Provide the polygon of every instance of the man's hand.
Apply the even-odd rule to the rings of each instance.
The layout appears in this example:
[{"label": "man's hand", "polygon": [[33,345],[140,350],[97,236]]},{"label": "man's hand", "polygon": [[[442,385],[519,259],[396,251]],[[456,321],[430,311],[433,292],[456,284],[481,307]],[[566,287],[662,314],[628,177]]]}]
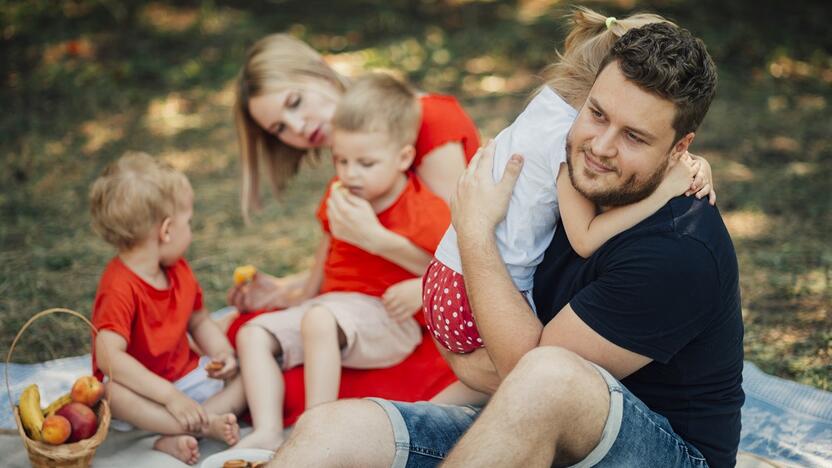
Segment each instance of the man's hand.
[{"label": "man's hand", "polygon": [[201,433],[203,427],[208,424],[208,416],[204,409],[200,404],[186,396],[185,394],[177,390],[166,404],[165,407],[183,427],[187,431],[191,433]]},{"label": "man's hand", "polygon": [[382,297],[382,301],[391,319],[398,322],[411,318],[414,314],[419,312],[422,306],[422,297],[421,278],[415,278],[397,283],[387,289]]},{"label": "man's hand", "polygon": [[452,223],[457,232],[459,237],[478,235],[486,233],[492,234],[498,223],[503,220],[506,214],[512,191],[522,168],[523,162],[522,156],[514,154],[507,164],[504,175],[499,182],[494,182],[492,174],[494,160],[495,144],[492,139],[485,147],[478,150],[468,167],[458,181],[456,190],[452,197],[451,202]]}]

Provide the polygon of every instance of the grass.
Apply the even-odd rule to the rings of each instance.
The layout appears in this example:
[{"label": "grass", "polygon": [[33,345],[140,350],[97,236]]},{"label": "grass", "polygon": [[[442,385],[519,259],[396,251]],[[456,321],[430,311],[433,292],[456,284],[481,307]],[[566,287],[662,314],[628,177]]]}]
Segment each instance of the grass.
[{"label": "grass", "polygon": [[[188,257],[205,291],[208,308],[222,307],[234,265],[253,263],[281,275],[308,266],[319,233],[313,215],[323,184],[332,173],[327,163],[306,166],[280,203],[270,202],[251,226],[244,226],[238,210],[239,171],[234,130],[230,120],[231,85],[247,46],[263,34],[287,29],[328,54],[340,69],[353,73],[376,67],[395,69],[424,89],[455,94],[476,120],[484,136],[493,136],[518,113],[564,34],[561,18],[567,7],[555,1],[488,2],[452,0],[333,3],[321,14],[319,3],[284,0],[267,2],[185,1],[180,2],[0,1],[0,76],[4,82],[0,95],[0,231],[0,350],[6,350],[22,324],[38,310],[62,305],[89,314],[99,274],[113,251],[91,233],[86,198],[89,185],[103,167],[127,150],[141,150],[164,158],[188,173],[196,192],[195,236]],[[632,8],[656,11],[674,19],[705,39],[720,68],[720,91],[695,143],[695,151],[708,157],[714,167],[720,207],[734,239],[740,265],[746,340],[746,357],[768,372],[824,389],[832,389],[832,327],[830,323],[832,249],[827,239],[832,227],[832,120],[829,113],[832,102],[832,35],[823,25],[824,1],[803,2],[799,7],[779,3],[655,0],[586,3],[619,18]],[[26,363],[87,352],[90,337],[83,324],[62,316],[34,325],[18,346],[13,360]]]}]

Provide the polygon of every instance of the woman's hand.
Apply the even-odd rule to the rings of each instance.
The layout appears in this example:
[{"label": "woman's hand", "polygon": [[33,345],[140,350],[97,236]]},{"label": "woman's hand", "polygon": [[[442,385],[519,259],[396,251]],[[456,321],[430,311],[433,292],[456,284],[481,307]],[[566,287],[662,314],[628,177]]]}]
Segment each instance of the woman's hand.
[{"label": "woman's hand", "polygon": [[264,309],[278,309],[285,308],[291,305],[294,294],[294,289],[287,285],[278,278],[258,271],[250,282],[234,286],[227,292],[227,302],[242,312],[246,312]]},{"label": "woman's hand", "polygon": [[499,182],[495,182],[492,175],[495,147],[493,139],[484,147],[479,149],[458,182],[456,190],[451,200],[452,223],[460,237],[464,237],[481,234],[493,234],[495,227],[505,217],[512,191],[522,168],[523,162],[522,156],[516,154],[511,157],[506,167],[503,177]]},{"label": "woman's hand", "polygon": [[421,310],[422,304],[422,294],[421,277],[400,282],[388,288],[382,296],[382,301],[390,317],[395,321],[403,321],[408,319]]},{"label": "woman's hand", "polygon": [[387,230],[380,223],[369,202],[344,190],[333,188],[327,202],[327,214],[331,234],[335,238],[353,245],[371,253],[376,253],[379,240]]}]

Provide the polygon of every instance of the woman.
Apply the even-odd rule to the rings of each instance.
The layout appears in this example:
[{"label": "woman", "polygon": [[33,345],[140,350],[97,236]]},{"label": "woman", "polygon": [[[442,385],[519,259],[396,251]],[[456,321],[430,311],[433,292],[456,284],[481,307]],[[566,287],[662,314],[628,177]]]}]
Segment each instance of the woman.
[{"label": "woman", "polygon": [[[244,218],[248,221],[250,212],[259,208],[259,163],[263,162],[275,194],[279,193],[297,172],[301,161],[306,156],[319,154],[331,145],[331,123],[338,101],[349,83],[326,64],[321,56],[306,44],[288,35],[276,34],[261,39],[250,50],[239,78],[234,113],[240,145],[243,178],[241,206]],[[453,97],[423,93],[420,97],[422,116],[412,169],[432,191],[447,201],[459,176],[480,144],[476,126]],[[388,369],[368,371],[344,370],[340,397],[381,396],[406,400],[429,399],[456,379],[426,337],[407,361]],[[415,262],[424,262],[424,253],[408,240],[382,227],[367,201],[347,194],[329,204],[327,213],[332,235],[407,268]],[[250,284],[229,290],[228,302],[242,311],[282,309],[304,283],[305,272],[282,279],[258,272]],[[391,314],[416,313],[421,308],[421,279],[413,279],[391,286],[384,295],[383,302]],[[285,423],[290,425],[303,408],[302,368],[296,368],[286,373]],[[243,314],[231,324],[228,333],[233,342],[240,326],[257,314]]]}]

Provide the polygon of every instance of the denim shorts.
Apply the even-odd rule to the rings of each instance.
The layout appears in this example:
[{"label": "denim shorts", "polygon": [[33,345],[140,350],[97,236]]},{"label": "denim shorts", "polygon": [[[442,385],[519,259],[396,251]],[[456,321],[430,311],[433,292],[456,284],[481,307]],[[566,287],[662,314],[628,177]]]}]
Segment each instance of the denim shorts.
[{"label": "denim shorts", "polygon": [[[610,410],[600,441],[586,458],[573,466],[582,467],[661,466],[707,468],[708,464],[698,449],[686,442],[674,432],[666,418],[652,411],[604,369],[596,366],[608,385],[610,393]],[[417,468],[438,466],[469,427],[474,423],[482,408],[471,406],[438,405],[425,402],[408,403],[369,398],[384,409],[393,427],[396,446],[396,451],[392,468]]]}]

